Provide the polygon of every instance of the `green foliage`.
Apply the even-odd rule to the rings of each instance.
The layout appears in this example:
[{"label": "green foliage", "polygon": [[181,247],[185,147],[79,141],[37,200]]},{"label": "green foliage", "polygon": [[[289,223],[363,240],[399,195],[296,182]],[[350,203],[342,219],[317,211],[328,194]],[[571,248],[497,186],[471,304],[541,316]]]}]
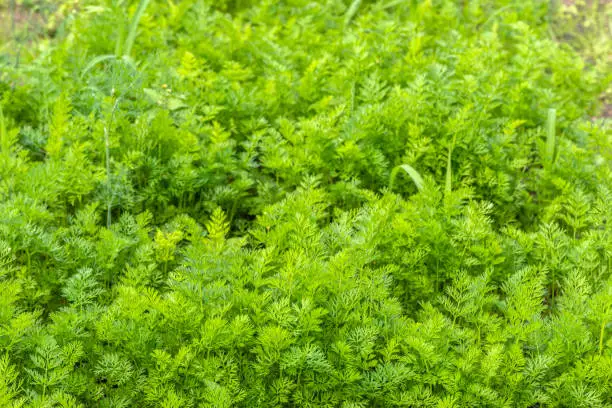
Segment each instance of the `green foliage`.
[{"label": "green foliage", "polygon": [[[568,19],[568,10],[543,1],[414,1],[88,0],[58,3],[45,14],[55,29],[15,51],[26,40],[17,35],[2,41],[0,68],[0,407],[466,407],[609,407],[612,400],[612,135],[597,100],[608,91],[610,74],[599,37],[586,60],[562,39],[554,22]],[[17,2],[34,13],[39,2]]]}]

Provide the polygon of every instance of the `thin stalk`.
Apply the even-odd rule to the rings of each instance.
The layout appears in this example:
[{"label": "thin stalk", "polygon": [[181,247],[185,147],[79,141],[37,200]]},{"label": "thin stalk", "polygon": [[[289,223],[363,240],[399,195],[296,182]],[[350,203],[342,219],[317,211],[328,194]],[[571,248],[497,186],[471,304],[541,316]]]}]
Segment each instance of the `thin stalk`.
[{"label": "thin stalk", "polygon": [[555,303],[555,278],[556,280],[555,274],[555,270],[553,269],[552,273],[551,292],[551,309],[554,309]]},{"label": "thin stalk", "polygon": [[605,331],[605,327],[607,322],[604,320],[601,325],[600,331],[599,342],[599,355],[602,355],[603,353],[603,343]]},{"label": "thin stalk", "polygon": [[123,55],[124,33],[124,29],[122,26],[118,31],[118,33],[115,46],[115,52],[114,57],[119,58],[121,58]]},{"label": "thin stalk", "polygon": [[[131,88],[138,82],[134,80],[125,91],[125,92],[118,96],[116,98],[110,113],[110,116],[104,127],[105,149],[105,162],[107,182],[107,187],[110,194],[107,205],[107,228],[110,228],[111,224],[111,218],[112,200],[113,196],[111,193],[112,189],[111,176],[111,168],[110,161],[111,163],[110,144],[110,136],[115,113],[123,96],[127,94]],[[111,93],[111,97],[113,97],[115,93],[114,87]]]},{"label": "thin stalk", "polygon": [[351,96],[350,111],[351,115],[353,113],[355,104],[355,81],[353,81],[351,87]]},{"label": "thin stalk", "polygon": [[111,159],[110,150],[110,136],[111,128],[114,117],[115,110],[117,109],[120,100],[119,96],[115,101],[112,108],[111,112],[110,117],[107,123],[104,127],[105,147],[105,161],[107,181],[107,187],[109,195],[107,206],[107,228],[111,228],[111,219],[112,199],[113,197],[111,193],[112,189],[111,176],[111,170],[110,163]]},{"label": "thin stalk", "polygon": [[235,216],[237,210],[237,206],[239,197],[236,197],[233,201],[229,216],[228,218],[230,223],[232,223]]},{"label": "thin stalk", "polygon": [[448,197],[452,191],[452,163],[451,159],[452,155],[452,149],[450,146],[448,149],[447,163],[446,178],[445,188],[445,192]]},{"label": "thin stalk", "polygon": [[10,150],[11,144],[8,137],[8,132],[5,119],[3,112],[2,105],[0,105],[0,150],[3,155],[9,156],[9,152]]},{"label": "thin stalk", "polygon": [[456,132],[453,136],[452,144],[448,147],[447,166],[446,172],[445,189],[445,195],[448,196],[451,194],[452,190],[452,153],[455,147],[456,141]]},{"label": "thin stalk", "polygon": [[546,147],[546,151],[547,157],[551,165],[553,165],[555,161],[556,134],[555,130],[556,124],[556,109],[552,108],[548,110],[548,114],[546,126],[547,126]]},{"label": "thin stalk", "polygon": [[44,402],[46,395],[47,384],[48,378],[48,361],[45,361],[44,374],[45,381],[44,382],[42,385],[42,399]]}]

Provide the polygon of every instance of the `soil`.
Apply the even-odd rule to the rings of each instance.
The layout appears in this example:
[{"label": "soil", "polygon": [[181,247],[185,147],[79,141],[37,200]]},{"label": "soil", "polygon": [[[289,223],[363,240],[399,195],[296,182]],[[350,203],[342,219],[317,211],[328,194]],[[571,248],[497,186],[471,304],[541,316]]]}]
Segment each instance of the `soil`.
[{"label": "soil", "polygon": [[14,36],[26,35],[30,36],[33,35],[37,36],[42,34],[45,30],[46,22],[42,14],[16,5],[15,11],[11,10],[8,6],[5,6],[0,8],[0,20],[3,24],[0,24],[0,41],[7,41]]}]

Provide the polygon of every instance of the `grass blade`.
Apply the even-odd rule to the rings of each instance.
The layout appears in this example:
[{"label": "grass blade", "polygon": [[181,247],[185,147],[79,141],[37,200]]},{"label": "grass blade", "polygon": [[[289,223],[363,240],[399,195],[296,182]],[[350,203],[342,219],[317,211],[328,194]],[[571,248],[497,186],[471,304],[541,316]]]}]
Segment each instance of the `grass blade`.
[{"label": "grass blade", "polygon": [[404,170],[410,177],[419,191],[422,191],[424,183],[423,179],[416,169],[411,166],[407,164],[397,165],[393,170],[392,169],[389,186],[389,189],[392,190],[397,175],[400,170]]},{"label": "grass blade", "polygon": [[451,160],[452,150],[450,147],[448,150],[447,165],[446,178],[445,191],[446,195],[450,194],[452,191],[452,164]]},{"label": "grass blade", "polygon": [[107,55],[101,55],[93,58],[86,66],[81,74],[81,78],[83,78],[93,67],[102,62],[115,58],[115,55],[109,54],[105,54]]},{"label": "grass blade", "polygon": [[129,31],[126,40],[124,48],[123,55],[129,56],[137,34],[138,25],[150,1],[151,0],[141,0],[137,10],[130,25]]},{"label": "grass blade", "polygon": [[359,8],[361,4],[362,0],[354,0],[347,11],[345,15],[345,27],[348,26],[354,17]]},{"label": "grass blade", "polygon": [[552,108],[548,110],[548,114],[546,128],[547,135],[546,136],[546,152],[547,158],[550,162],[550,164],[554,164],[555,158],[556,134],[555,127],[556,129],[556,109]]}]

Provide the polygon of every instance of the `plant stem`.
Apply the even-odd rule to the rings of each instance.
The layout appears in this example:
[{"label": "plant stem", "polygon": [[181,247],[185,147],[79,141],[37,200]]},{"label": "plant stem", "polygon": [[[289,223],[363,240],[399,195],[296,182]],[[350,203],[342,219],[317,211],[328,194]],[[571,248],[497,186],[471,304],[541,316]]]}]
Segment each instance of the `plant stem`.
[{"label": "plant stem", "polygon": [[603,351],[603,343],[605,331],[605,326],[607,322],[604,320],[601,325],[600,331],[599,342],[599,355],[602,355]]},{"label": "plant stem", "polygon": [[452,164],[451,160],[452,152],[452,148],[449,147],[448,151],[447,162],[446,178],[445,183],[445,192],[446,196],[449,196],[452,191]]},{"label": "plant stem", "polygon": [[129,56],[135,40],[137,33],[138,25],[150,1],[151,0],[141,0],[135,15],[134,16],[130,25],[124,47],[122,52],[124,56]]},{"label": "plant stem", "polygon": [[111,192],[112,188],[111,181],[111,173],[110,162],[111,158],[110,153],[110,133],[115,111],[119,103],[120,98],[116,98],[111,111],[110,118],[106,125],[104,126],[105,148],[105,159],[107,182],[107,187],[109,195],[107,206],[107,228],[110,228],[111,224],[112,195]]}]

